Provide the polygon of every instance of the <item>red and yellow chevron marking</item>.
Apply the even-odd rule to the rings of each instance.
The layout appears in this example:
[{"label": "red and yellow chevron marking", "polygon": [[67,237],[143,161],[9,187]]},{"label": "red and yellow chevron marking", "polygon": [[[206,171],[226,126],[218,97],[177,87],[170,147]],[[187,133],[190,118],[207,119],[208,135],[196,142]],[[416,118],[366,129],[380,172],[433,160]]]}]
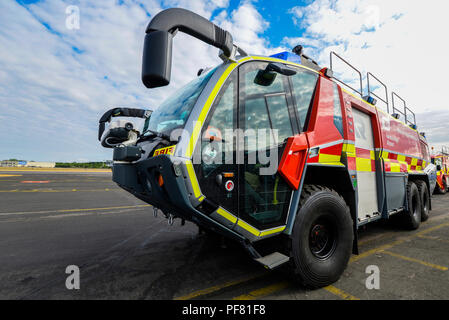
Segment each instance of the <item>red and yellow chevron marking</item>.
[{"label": "red and yellow chevron marking", "polygon": [[[315,163],[333,165],[342,165],[341,162],[341,157],[343,146],[343,142],[330,146],[321,148],[320,147],[318,156],[313,157],[308,159],[308,163]],[[311,147],[312,150],[315,147]]]},{"label": "red and yellow chevron marking", "polygon": [[427,162],[421,159],[411,157],[386,151],[383,151],[381,156],[384,160],[385,171],[388,172],[412,172],[410,173],[418,172],[422,173],[427,164]]},{"label": "red and yellow chevron marking", "polygon": [[345,143],[343,147],[343,152],[346,154],[348,166],[348,170],[354,170],[364,172],[376,172],[375,165],[375,152],[376,151],[357,147],[353,144],[349,143]]}]

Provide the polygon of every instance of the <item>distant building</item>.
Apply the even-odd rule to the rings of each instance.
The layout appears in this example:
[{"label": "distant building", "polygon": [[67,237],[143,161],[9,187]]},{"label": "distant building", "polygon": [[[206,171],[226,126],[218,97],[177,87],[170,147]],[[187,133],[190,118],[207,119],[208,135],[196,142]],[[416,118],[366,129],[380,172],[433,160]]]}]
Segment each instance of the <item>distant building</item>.
[{"label": "distant building", "polygon": [[0,162],[0,166],[5,167],[17,167],[18,165],[18,161],[14,160],[4,160]]},{"label": "distant building", "polygon": [[54,168],[56,164],[55,162],[43,162],[29,161],[24,165],[27,167],[32,167],[49,168]]}]

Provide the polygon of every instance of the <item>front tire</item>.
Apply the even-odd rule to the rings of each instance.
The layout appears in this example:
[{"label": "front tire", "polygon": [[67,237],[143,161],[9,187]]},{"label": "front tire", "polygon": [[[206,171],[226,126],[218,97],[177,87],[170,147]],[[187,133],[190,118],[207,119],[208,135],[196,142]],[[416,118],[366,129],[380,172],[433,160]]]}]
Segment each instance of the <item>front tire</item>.
[{"label": "front tire", "polygon": [[290,239],[291,243],[291,260],[295,280],[310,288],[317,288],[326,286],[338,280],[345,269],[351,255],[353,243],[353,223],[349,209],[344,200],[337,192],[321,186],[311,185],[305,185],[303,191],[300,203],[300,208],[298,212]]}]

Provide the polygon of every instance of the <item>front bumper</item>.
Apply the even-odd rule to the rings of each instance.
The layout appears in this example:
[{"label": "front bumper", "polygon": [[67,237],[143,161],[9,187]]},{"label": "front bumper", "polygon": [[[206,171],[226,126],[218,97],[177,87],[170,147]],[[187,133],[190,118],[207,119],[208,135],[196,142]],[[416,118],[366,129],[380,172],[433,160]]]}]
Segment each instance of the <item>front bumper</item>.
[{"label": "front bumper", "polygon": [[[197,177],[192,176],[193,166],[189,160],[168,155],[161,155],[133,163],[114,163],[113,168],[113,180],[121,187],[143,201],[150,204],[168,214],[170,213],[177,217],[193,222],[202,227],[239,241],[244,241],[243,237],[227,227],[212,219],[206,212],[202,212],[200,208],[202,197],[198,197],[195,187],[196,181],[191,181]],[[164,182],[162,186],[158,185],[158,175],[161,175]],[[176,175],[174,165],[175,163],[181,169]]]}]

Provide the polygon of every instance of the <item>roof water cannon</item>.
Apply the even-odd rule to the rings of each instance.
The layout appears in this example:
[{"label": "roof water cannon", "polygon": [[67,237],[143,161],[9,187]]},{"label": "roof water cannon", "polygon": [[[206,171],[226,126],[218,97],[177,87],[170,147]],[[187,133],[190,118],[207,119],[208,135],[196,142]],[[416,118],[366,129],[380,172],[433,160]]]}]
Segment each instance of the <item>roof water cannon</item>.
[{"label": "roof water cannon", "polygon": [[150,22],[147,27],[144,45],[142,65],[142,82],[148,88],[153,88],[165,86],[170,83],[172,56],[172,41],[177,31],[181,31],[222,50],[224,56],[231,57],[234,53],[235,49],[233,43],[232,35],[214,24],[208,20],[188,10],[179,8],[171,8],[158,13]]}]

